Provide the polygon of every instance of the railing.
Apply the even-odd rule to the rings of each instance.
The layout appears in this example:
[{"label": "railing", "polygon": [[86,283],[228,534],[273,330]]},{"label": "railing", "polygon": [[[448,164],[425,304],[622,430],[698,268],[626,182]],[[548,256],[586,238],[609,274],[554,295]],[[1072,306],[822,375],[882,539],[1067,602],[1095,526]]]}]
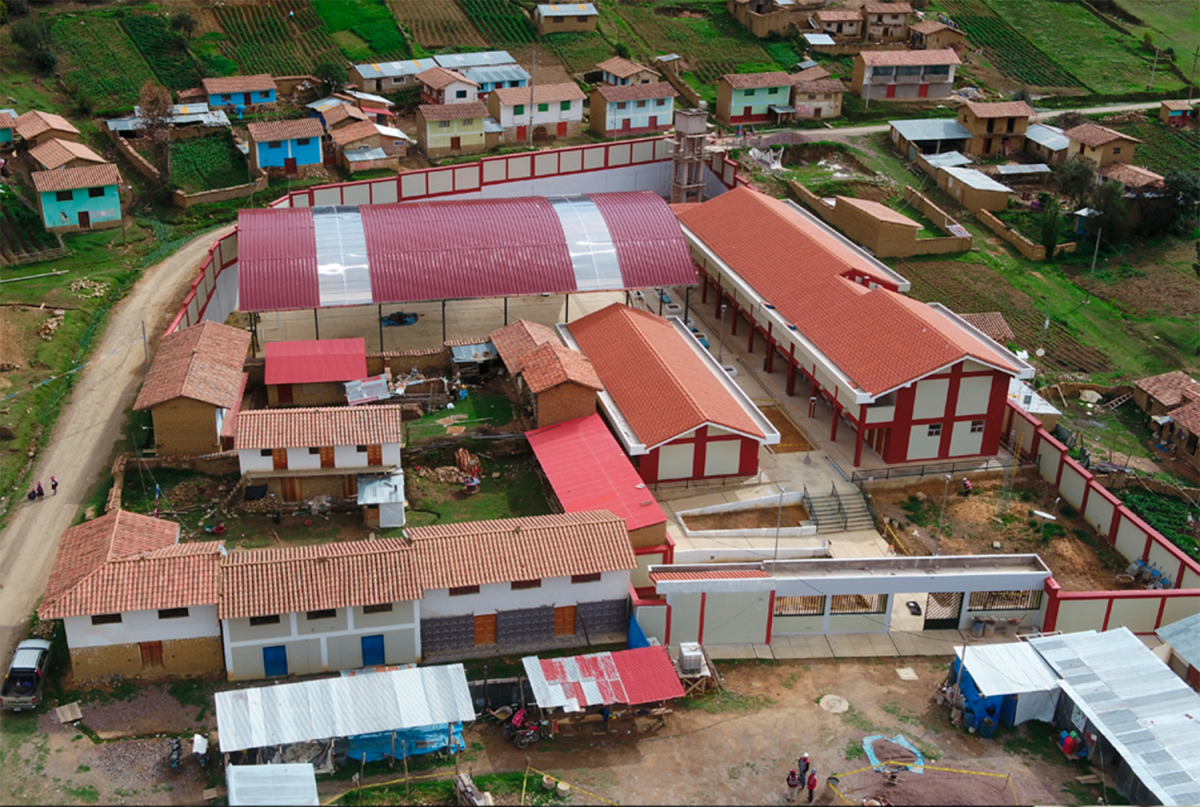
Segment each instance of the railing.
[{"label": "railing", "polygon": [[802,502],[809,517],[815,526],[819,528],[819,518],[814,509],[811,497],[810,496],[805,485],[803,487]]},{"label": "railing", "polygon": [[842,518],[844,529],[848,529],[848,516],[836,488],[836,484],[831,486],[831,494],[837,503],[838,511]]},{"label": "railing", "polygon": [[982,472],[1018,467],[1038,466],[1038,457],[1023,457],[1019,463],[1014,458],[998,459],[987,459],[982,465],[975,461],[967,461],[929,464],[917,466],[906,466],[853,472],[850,481],[861,489],[868,482],[897,478],[933,476],[949,473]]}]

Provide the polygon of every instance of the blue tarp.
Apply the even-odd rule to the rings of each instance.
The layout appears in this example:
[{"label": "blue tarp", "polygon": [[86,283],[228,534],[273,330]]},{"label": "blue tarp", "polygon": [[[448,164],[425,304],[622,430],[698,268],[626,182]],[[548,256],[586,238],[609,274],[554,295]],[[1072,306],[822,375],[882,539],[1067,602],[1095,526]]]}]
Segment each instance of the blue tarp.
[{"label": "blue tarp", "polygon": [[863,748],[873,768],[877,770],[882,770],[882,763],[890,760],[878,760],[873,747],[875,742],[881,739],[887,739],[891,742],[904,747],[913,752],[916,757],[916,762],[906,765],[912,773],[923,774],[924,762],[923,754],[906,738],[901,733],[892,738],[887,738],[882,735],[874,735],[866,737],[862,742]]},{"label": "blue tarp", "polygon": [[[963,720],[964,728],[979,730],[984,719],[989,717],[998,723],[1004,699],[1002,696],[983,697],[968,670],[963,674],[961,688],[965,708]],[[951,664],[952,678],[957,681],[961,666],[961,659],[956,658]]]},{"label": "blue tarp", "polygon": [[[453,723],[453,747],[448,748],[448,732],[445,726],[432,726],[395,731],[395,758],[409,757],[446,750],[453,754],[465,749],[465,743],[462,736],[462,722]],[[392,757],[392,732],[379,732],[349,737],[349,748],[347,754],[352,759],[373,762]]]},{"label": "blue tarp", "polygon": [[627,640],[627,645],[629,649],[633,649],[642,648],[650,646],[648,641],[635,616],[631,614],[630,616]]}]

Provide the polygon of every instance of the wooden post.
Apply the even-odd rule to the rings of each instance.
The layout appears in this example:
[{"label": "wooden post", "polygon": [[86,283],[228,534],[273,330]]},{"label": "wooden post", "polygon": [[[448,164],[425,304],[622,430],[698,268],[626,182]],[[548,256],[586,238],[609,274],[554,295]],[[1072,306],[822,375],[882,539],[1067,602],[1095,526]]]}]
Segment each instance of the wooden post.
[{"label": "wooden post", "polygon": [[410,797],[410,791],[409,774],[407,762],[407,748],[406,741],[402,741],[402,756],[406,789],[406,798]]},{"label": "wooden post", "polygon": [[394,758],[395,746],[396,734],[394,729],[391,734],[391,754],[389,762],[389,769],[394,768]]}]

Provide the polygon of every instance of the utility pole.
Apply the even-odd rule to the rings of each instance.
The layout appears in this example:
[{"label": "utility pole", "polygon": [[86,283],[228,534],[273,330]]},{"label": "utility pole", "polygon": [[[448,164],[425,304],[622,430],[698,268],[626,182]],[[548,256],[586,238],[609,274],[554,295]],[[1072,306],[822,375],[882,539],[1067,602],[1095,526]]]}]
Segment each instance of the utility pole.
[{"label": "utility pole", "polygon": [[720,325],[719,342],[718,363],[723,364],[723,336],[725,312],[728,306],[722,303],[721,310]]},{"label": "utility pole", "polygon": [[1200,56],[1200,48],[1198,48],[1194,54],[1193,68],[1188,88],[1189,93],[1188,98],[1188,103],[1190,106],[1192,99],[1192,93],[1195,85],[1197,61]]},{"label": "utility pole", "polygon": [[1156,71],[1157,64],[1158,58],[1159,60],[1160,49],[1156,47],[1156,54],[1152,69],[1152,73],[1149,85],[1148,86],[1148,91],[1153,89],[1154,80]]},{"label": "utility pole", "polygon": [[1094,282],[1094,276],[1098,255],[1098,251],[1101,238],[1102,229],[1098,229],[1092,264],[1091,267],[1088,288],[1085,297],[1084,305],[1090,304],[1090,296]]},{"label": "utility pole", "polygon": [[529,108],[527,140],[529,146],[532,147],[534,122],[534,85],[536,73],[536,49],[532,53],[531,76],[530,81]]}]

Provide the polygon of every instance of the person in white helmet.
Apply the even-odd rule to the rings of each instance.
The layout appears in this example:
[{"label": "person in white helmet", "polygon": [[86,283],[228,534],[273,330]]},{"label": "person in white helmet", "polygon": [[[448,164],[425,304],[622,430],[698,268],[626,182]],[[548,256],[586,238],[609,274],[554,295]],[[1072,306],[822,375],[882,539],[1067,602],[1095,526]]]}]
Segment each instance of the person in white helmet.
[{"label": "person in white helmet", "polygon": [[797,770],[802,782],[806,782],[808,773],[811,767],[811,764],[808,753],[804,753],[798,760]]}]

